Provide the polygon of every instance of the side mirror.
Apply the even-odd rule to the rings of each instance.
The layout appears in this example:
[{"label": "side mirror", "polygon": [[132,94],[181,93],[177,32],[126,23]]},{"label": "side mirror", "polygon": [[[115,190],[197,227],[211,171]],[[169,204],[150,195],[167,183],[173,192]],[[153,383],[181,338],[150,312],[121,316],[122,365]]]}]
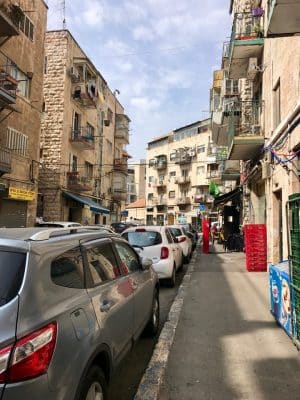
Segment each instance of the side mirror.
[{"label": "side mirror", "polygon": [[142,264],[141,262],[143,270],[149,270],[153,263],[151,259],[149,258],[143,258],[142,260]]}]

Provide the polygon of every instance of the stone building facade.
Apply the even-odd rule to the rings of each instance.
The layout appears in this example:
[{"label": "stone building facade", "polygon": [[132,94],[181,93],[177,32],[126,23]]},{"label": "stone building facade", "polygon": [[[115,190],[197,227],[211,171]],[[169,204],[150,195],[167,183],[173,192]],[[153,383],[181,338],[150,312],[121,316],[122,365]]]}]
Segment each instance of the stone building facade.
[{"label": "stone building facade", "polygon": [[300,86],[299,82],[300,72],[300,41],[299,34],[300,0],[286,5],[276,1],[238,0],[230,0],[230,11],[232,15],[232,28],[230,41],[224,43],[221,66],[224,79],[223,87],[235,88],[228,97],[223,90],[217,90],[213,87],[211,92],[212,104],[212,137],[216,144],[228,145],[228,160],[239,160],[241,164],[240,186],[243,190],[243,209],[241,215],[241,224],[258,223],[267,224],[268,242],[268,261],[277,262],[288,257],[288,221],[285,210],[289,195],[300,192],[299,180],[300,120]]},{"label": "stone building facade", "polygon": [[34,2],[30,0],[21,0],[17,2],[7,1],[1,1],[0,8],[0,173],[1,177],[0,186],[0,226],[11,227],[17,227],[34,226],[36,214],[38,190],[39,150],[43,96],[44,42],[47,19],[47,4],[42,0],[38,0]]},{"label": "stone building facade", "polygon": [[[212,209],[213,198],[209,193],[209,186],[211,182],[219,183],[220,190],[225,191],[232,190],[232,183],[223,179],[223,175],[225,171],[221,153],[211,142],[211,122],[209,118],[178,129],[166,135],[154,139],[148,143],[147,154],[146,197],[146,224],[171,224],[183,222],[198,224],[201,212],[208,212]],[[220,186],[223,180],[224,187]]]},{"label": "stone building facade", "polygon": [[[119,163],[120,158],[124,163],[123,168],[126,178],[127,158],[123,157],[124,147],[128,140],[128,126],[126,140],[120,140],[116,139],[118,131],[116,123],[119,115],[124,115],[123,108],[116,98],[116,93],[112,93],[103,77],[72,36],[68,30],[46,32],[45,51],[44,102],[44,112],[42,122],[41,161],[39,189],[40,193],[40,202],[39,215],[46,220],[67,220],[90,224],[99,223],[110,223],[114,214],[116,219],[121,207],[120,201],[125,201],[126,191],[126,185],[121,186],[123,198],[118,190],[118,199],[114,197],[114,180],[118,173]],[[120,175],[124,175],[121,170]]]}]

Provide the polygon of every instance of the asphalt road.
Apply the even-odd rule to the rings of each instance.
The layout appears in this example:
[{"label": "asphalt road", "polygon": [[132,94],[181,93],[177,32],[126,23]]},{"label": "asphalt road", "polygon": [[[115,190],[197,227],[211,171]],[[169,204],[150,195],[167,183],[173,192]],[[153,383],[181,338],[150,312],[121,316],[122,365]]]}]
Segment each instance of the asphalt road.
[{"label": "asphalt road", "polygon": [[[115,372],[114,376],[110,384],[109,400],[132,400],[137,390],[139,383],[148,364],[151,358],[153,350],[157,341],[158,335],[155,339],[142,336],[135,345],[131,352],[127,355]],[[176,295],[179,286],[188,266],[184,265],[183,269],[177,273],[177,280],[175,288],[169,288],[162,284],[160,290],[160,331],[167,318],[169,310]]]}]

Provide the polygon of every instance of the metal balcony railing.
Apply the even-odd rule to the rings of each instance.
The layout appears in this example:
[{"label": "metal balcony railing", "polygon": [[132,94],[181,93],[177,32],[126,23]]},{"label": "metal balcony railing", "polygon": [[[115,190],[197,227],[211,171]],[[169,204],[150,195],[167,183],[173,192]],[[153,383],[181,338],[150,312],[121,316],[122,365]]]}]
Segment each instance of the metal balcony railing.
[{"label": "metal balcony railing", "polygon": [[178,198],[176,202],[177,205],[182,205],[191,204],[191,199],[190,197],[183,196],[179,198]]},{"label": "metal balcony railing", "polygon": [[73,128],[71,130],[71,136],[70,141],[82,148],[86,148],[86,149],[95,147],[94,146],[95,139],[94,137],[94,133],[89,126],[85,127]]},{"label": "metal balcony railing", "polygon": [[175,181],[176,184],[187,184],[191,182],[191,180],[189,176],[183,176],[176,178]]},{"label": "metal balcony railing", "polygon": [[0,68],[0,102],[4,103],[5,104],[15,104],[16,102],[16,96],[18,85],[18,81],[12,77],[8,71],[9,71],[9,69],[10,65],[1,65]]},{"label": "metal balcony railing", "polygon": [[82,177],[78,171],[71,171],[67,173],[67,187],[72,190],[84,191],[88,191],[92,190],[92,177],[83,176]]},{"label": "metal balcony railing", "polygon": [[233,47],[236,40],[249,40],[263,37],[263,16],[255,16],[251,13],[235,13],[232,28],[231,38],[229,48],[229,58],[231,58],[232,54]]}]

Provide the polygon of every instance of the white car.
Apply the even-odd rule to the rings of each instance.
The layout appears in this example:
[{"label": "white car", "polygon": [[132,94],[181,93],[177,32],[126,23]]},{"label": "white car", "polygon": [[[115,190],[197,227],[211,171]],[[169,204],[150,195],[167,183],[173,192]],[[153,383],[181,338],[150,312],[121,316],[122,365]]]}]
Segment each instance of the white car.
[{"label": "white car", "polygon": [[189,263],[192,253],[192,241],[186,234],[186,232],[184,228],[180,225],[170,225],[172,226],[168,226],[173,236],[177,238],[178,242],[182,250],[185,263]]},{"label": "white car", "polygon": [[131,246],[133,246],[141,258],[147,258],[151,259],[153,264],[152,267],[157,272],[159,279],[166,279],[171,287],[175,286],[176,277],[176,271],[183,266],[183,255],[181,247],[173,237],[169,227],[163,226],[140,226],[128,228],[121,235],[128,241]]}]

